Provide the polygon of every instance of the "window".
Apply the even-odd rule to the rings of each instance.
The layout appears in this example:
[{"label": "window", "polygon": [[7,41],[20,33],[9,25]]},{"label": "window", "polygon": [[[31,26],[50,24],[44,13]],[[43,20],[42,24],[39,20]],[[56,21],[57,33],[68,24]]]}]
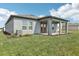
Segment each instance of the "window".
[{"label": "window", "polygon": [[32,25],[32,22],[29,22],[29,25]]},{"label": "window", "polygon": [[54,30],[54,24],[52,24],[52,30]]},{"label": "window", "polygon": [[29,22],[29,30],[32,30],[32,27],[33,23],[31,22]]},{"label": "window", "polygon": [[41,24],[41,27],[43,27],[43,24]]},{"label": "window", "polygon": [[54,27],[52,27],[52,30],[54,30]]},{"label": "window", "polygon": [[33,26],[33,22],[31,21],[26,20],[22,20],[22,30],[32,30]]},{"label": "window", "polygon": [[27,30],[27,20],[22,20],[22,30]]},{"label": "window", "polygon": [[29,30],[32,30],[32,26],[29,26]]},{"label": "window", "polygon": [[27,30],[27,26],[22,26],[22,30]]}]

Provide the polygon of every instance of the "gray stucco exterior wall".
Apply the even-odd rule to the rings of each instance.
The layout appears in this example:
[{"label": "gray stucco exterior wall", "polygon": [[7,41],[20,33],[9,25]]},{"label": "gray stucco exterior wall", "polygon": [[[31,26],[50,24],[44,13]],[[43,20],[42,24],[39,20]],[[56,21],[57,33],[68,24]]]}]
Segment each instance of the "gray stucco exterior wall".
[{"label": "gray stucco exterior wall", "polygon": [[13,19],[11,19],[5,26],[5,31],[9,33],[13,33],[14,23]]},{"label": "gray stucco exterior wall", "polygon": [[[36,25],[36,21],[34,20],[25,19],[21,18],[14,18],[14,33],[16,33],[16,30],[22,30],[23,35],[26,34],[34,34],[35,30],[37,30]],[[23,24],[23,21],[27,23],[27,26],[29,26],[28,22],[29,24],[30,20],[33,24],[32,25],[32,30],[29,30],[28,27],[27,28],[27,30],[23,30],[22,28]]]},{"label": "gray stucco exterior wall", "polygon": [[[5,31],[11,34],[14,33],[15,35],[17,30],[21,30],[23,35],[25,34],[29,34],[40,33],[40,22],[36,20],[30,20],[32,19],[28,20],[30,19],[17,18],[15,17],[11,19],[5,26]],[[32,26],[32,30],[29,30],[27,27],[27,30],[23,30],[22,28],[23,24],[23,21],[27,23],[28,23],[31,21],[33,23]],[[29,25],[30,24],[28,24],[28,25]]]}]

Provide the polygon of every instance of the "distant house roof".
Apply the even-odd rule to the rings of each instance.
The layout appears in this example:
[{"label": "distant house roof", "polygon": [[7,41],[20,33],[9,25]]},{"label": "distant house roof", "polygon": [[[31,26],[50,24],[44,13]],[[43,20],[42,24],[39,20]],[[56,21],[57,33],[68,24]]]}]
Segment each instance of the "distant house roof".
[{"label": "distant house roof", "polygon": [[60,18],[52,16],[39,17],[32,15],[11,15],[8,20],[5,24],[7,24],[11,19],[11,18],[15,17],[28,19],[36,20],[40,20],[48,18],[58,19],[59,20],[68,22],[69,21],[61,18]]}]

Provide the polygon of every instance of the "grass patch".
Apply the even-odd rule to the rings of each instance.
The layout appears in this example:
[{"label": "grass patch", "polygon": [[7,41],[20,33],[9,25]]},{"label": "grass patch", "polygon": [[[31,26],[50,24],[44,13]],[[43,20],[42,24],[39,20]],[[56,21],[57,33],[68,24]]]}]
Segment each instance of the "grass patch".
[{"label": "grass patch", "polygon": [[50,36],[36,35],[24,36],[20,37],[12,36],[4,35],[1,31],[0,34],[0,55],[3,56],[68,56],[79,55],[79,31],[74,31],[70,33],[71,34],[56,36]]}]

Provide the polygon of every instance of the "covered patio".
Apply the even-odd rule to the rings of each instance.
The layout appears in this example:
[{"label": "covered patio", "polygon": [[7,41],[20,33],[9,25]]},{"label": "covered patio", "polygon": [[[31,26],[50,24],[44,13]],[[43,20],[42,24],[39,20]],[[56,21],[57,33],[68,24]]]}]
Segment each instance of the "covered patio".
[{"label": "covered patio", "polygon": [[[40,27],[40,33],[44,35],[54,35],[67,34],[68,32],[68,20],[66,20],[56,17],[50,16],[46,16],[48,17],[42,17],[40,21],[40,25],[41,29]],[[63,30],[63,24],[65,26]]]}]

